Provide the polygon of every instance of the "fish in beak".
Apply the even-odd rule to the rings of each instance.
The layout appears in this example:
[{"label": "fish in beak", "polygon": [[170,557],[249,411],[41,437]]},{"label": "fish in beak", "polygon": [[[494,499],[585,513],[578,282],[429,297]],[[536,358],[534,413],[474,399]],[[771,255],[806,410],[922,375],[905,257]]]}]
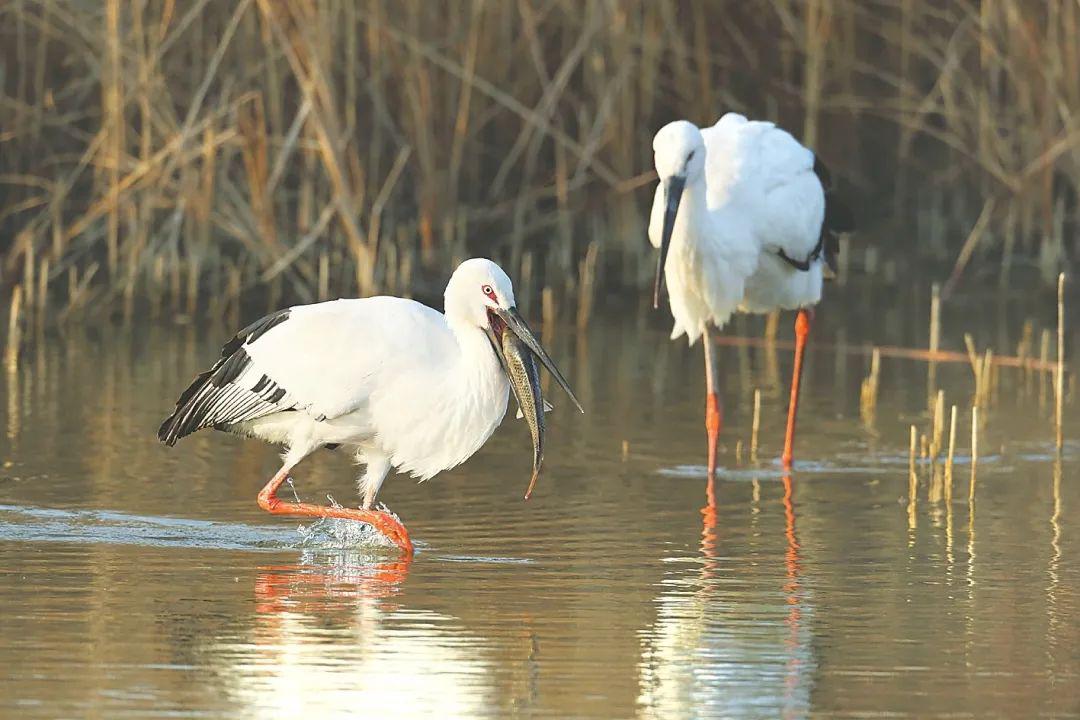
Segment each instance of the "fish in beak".
[{"label": "fish in beak", "polygon": [[492,345],[508,377],[521,412],[529,426],[533,444],[533,469],[531,479],[525,495],[526,501],[530,498],[538,478],[543,458],[544,412],[545,408],[536,360],[538,358],[568,395],[580,412],[584,412],[578,400],[564,377],[515,308],[504,310],[500,308],[488,308],[489,324],[487,332]]},{"label": "fish in beak", "polygon": [[654,309],[659,307],[660,296],[663,284],[666,259],[680,200],[685,186],[686,177],[675,175],[664,181],[666,202],[664,216],[660,249],[654,286]]}]

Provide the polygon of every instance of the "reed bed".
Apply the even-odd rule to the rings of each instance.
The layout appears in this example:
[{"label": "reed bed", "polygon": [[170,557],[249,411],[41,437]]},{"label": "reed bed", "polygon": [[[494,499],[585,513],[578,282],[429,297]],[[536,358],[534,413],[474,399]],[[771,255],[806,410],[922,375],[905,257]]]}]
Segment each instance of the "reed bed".
[{"label": "reed bed", "polygon": [[668,0],[430,3],[382,0],[240,0],[234,3],[22,0],[0,6],[0,292],[7,298],[21,285],[24,312],[62,319],[79,310],[232,314],[242,301],[275,304],[385,291],[435,296],[453,262],[479,252],[497,259],[514,278],[529,277],[524,303],[554,291],[583,324],[607,293],[644,286],[653,260],[643,224],[652,184],[650,138],[662,123],[679,116],[706,123],[729,109],[777,120],[815,148],[861,212],[863,227],[895,222],[906,232],[902,250],[846,243],[841,278],[862,272],[896,274],[898,262],[953,268],[942,297],[991,261],[1003,286],[1022,268],[1035,268],[1050,284],[1073,250],[1080,171],[1080,8],[1074,0],[1004,0],[994,3],[919,3],[897,0],[773,0],[745,5]]}]

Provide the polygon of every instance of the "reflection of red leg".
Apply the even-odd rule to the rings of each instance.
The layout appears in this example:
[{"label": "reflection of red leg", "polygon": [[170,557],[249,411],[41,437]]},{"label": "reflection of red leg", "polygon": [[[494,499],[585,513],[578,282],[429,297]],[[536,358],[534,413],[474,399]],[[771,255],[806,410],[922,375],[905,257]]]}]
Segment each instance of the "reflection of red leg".
[{"label": "reflection of red leg", "polygon": [[330,517],[354,520],[370,524],[390,540],[406,554],[411,555],[414,551],[408,532],[402,524],[388,513],[378,511],[315,505],[304,503],[291,503],[280,500],[276,495],[277,490],[287,477],[290,468],[286,465],[263,487],[258,496],[258,505],[272,514],[296,515],[320,517]]},{"label": "reflection of red leg", "polygon": [[782,461],[784,467],[789,469],[792,465],[795,428],[805,347],[809,332],[812,316],[812,311],[804,309],[797,314],[795,326],[796,344],[787,423]]},{"label": "reflection of red leg", "polygon": [[703,517],[703,522],[700,547],[707,562],[703,569],[703,577],[711,577],[716,554],[717,536],[716,529],[718,517],[716,501],[711,489],[711,479],[710,482],[710,490],[707,494],[707,505],[700,510]]},{"label": "reflection of red leg", "polygon": [[800,682],[800,671],[801,661],[797,653],[800,643],[801,609],[799,545],[796,534],[796,520],[792,478],[786,474],[783,478],[783,503],[785,518],[785,534],[787,542],[785,561],[787,580],[783,588],[789,608],[786,622],[789,628],[789,637],[785,643],[790,653],[787,663],[788,671],[785,683],[789,698]]},{"label": "reflection of red leg", "polygon": [[262,623],[277,629],[281,624],[280,616],[287,612],[313,613],[327,611],[329,600],[345,609],[355,606],[356,598],[368,598],[385,601],[397,594],[408,573],[413,556],[404,555],[395,561],[359,567],[356,574],[347,571],[343,577],[331,570],[349,570],[347,566],[328,566],[325,572],[312,572],[318,568],[308,565],[283,565],[259,567],[254,587],[257,614],[262,615]]}]

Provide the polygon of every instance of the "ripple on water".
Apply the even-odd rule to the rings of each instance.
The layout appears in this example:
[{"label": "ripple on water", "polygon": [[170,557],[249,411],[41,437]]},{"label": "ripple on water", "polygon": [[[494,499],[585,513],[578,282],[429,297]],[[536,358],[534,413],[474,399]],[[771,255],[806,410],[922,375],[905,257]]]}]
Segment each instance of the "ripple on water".
[{"label": "ripple on water", "polygon": [[74,510],[26,506],[0,505],[0,540],[27,542],[56,542],[236,550],[269,551],[288,549],[367,550],[393,548],[393,544],[368,524],[348,520],[322,518],[308,525],[296,526],[298,537],[286,526],[263,526],[182,518],[139,515],[99,510]]},{"label": "ripple on water", "polygon": [[[734,468],[717,467],[717,477],[734,481],[744,480],[778,479],[793,473],[801,475],[893,475],[899,470],[907,470],[909,459],[906,454],[885,454],[873,455],[849,453],[835,453],[830,460],[817,460],[795,461],[790,471],[784,469],[778,460],[761,464]],[[707,466],[695,464],[683,464],[658,469],[657,473],[666,477],[690,479],[704,479],[707,474]],[[979,468],[986,465],[997,471],[1014,471],[1014,467],[1004,464],[1002,455],[990,454],[978,457]],[[958,466],[969,466],[972,458],[968,455],[955,454],[953,463]],[[1044,459],[1039,453],[1017,456],[1021,460],[1037,461]],[[918,458],[915,464],[922,466],[931,464],[929,459]],[[939,465],[944,461],[939,458]]]}]

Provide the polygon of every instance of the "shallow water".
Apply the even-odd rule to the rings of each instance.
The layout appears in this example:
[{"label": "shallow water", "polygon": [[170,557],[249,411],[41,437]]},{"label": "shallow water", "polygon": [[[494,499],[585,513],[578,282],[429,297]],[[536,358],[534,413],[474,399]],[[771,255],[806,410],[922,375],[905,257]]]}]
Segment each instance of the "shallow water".
[{"label": "shallow water", "polygon": [[[529,477],[530,447],[526,425],[509,419],[473,460],[425,484],[391,477],[379,497],[404,519],[419,547],[411,562],[352,535],[355,529],[266,516],[254,504],[257,490],[276,468],[275,451],[261,444],[205,431],[167,450],[153,432],[186,380],[212,360],[227,329],[183,326],[72,328],[30,347],[17,370],[0,375],[0,716],[21,717],[553,716],[557,717],[1076,716],[1080,711],[1077,443],[1071,440],[1062,463],[1054,462],[1048,411],[1018,371],[1006,371],[982,436],[974,504],[969,503],[968,405],[972,384],[968,366],[938,366],[938,381],[964,410],[951,502],[928,464],[920,464],[917,502],[908,499],[907,425],[925,426],[926,364],[886,359],[876,420],[859,416],[859,386],[869,359],[853,351],[864,342],[920,343],[918,324],[894,308],[878,316],[852,302],[830,297],[818,317],[808,363],[795,473],[786,476],[777,465],[790,358],[761,348],[725,348],[725,423],[716,508],[705,512],[700,351],[667,341],[664,324],[648,316],[596,322],[587,335],[549,329],[548,342],[588,410],[581,417],[554,391],[545,469],[531,502],[521,501]],[[355,503],[354,470],[342,453],[323,452],[296,470],[296,490],[305,501]],[[974,327],[980,346],[1015,347],[1016,321],[991,317]],[[761,461],[747,460],[752,392],[757,385],[764,393]]]}]

